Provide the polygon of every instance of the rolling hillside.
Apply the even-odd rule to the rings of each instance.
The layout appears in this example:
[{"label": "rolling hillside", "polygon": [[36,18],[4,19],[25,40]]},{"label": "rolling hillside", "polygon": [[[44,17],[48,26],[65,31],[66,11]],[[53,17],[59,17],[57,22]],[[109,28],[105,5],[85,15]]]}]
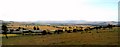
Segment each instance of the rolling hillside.
[{"label": "rolling hillside", "polygon": [[59,34],[45,35],[26,35],[22,36],[22,35],[15,37],[9,37],[9,39],[3,38],[2,40],[2,44],[5,45],[118,45],[118,41],[119,43],[118,39],[119,35],[118,37],[118,31],[120,31],[116,26],[115,28],[111,30],[106,30],[108,29],[104,30],[98,30],[102,33],[96,33],[96,30],[92,30],[91,33],[87,33],[83,32],[84,33],[79,32],[73,33],[65,33]]}]

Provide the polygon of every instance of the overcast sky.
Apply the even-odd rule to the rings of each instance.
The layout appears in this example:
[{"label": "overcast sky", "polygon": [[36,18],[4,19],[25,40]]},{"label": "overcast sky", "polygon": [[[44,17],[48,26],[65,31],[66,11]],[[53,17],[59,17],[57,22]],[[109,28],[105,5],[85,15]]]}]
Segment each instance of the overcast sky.
[{"label": "overcast sky", "polygon": [[39,21],[37,20],[44,21],[57,21],[72,20],[80,20],[95,21],[117,21],[118,19],[118,1],[120,0],[0,0],[0,20],[13,21]]}]

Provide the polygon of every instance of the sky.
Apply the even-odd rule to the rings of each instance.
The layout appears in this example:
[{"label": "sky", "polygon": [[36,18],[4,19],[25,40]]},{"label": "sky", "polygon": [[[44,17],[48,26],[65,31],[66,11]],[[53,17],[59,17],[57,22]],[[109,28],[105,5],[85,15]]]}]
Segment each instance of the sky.
[{"label": "sky", "polygon": [[0,20],[11,21],[40,21],[38,20],[43,21],[58,21],[73,20],[79,20],[94,21],[118,21],[118,4],[119,0],[0,0]]}]

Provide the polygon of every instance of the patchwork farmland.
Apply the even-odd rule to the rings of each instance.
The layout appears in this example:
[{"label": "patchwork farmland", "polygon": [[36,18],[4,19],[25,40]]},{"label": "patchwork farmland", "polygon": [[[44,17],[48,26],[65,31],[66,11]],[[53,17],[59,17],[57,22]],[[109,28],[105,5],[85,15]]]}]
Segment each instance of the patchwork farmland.
[{"label": "patchwork farmland", "polygon": [[8,29],[7,35],[8,37],[8,39],[6,38],[4,34],[1,34],[0,36],[2,36],[2,45],[118,45],[119,43],[118,37],[119,39],[118,32],[120,31],[120,27],[111,25],[103,26],[97,26],[79,25],[80,26],[76,25],[72,25],[56,26],[46,25],[42,26],[38,25],[40,26],[36,25],[38,26],[34,25],[20,25],[16,24],[18,25],[7,25]]}]

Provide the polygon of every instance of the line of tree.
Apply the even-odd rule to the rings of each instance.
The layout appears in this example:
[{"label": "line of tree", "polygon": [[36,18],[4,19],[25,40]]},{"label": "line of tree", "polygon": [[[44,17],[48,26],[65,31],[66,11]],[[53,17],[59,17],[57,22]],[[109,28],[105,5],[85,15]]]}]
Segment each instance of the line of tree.
[{"label": "line of tree", "polygon": [[39,27],[36,28],[34,25],[33,29],[35,30],[39,30]]}]

